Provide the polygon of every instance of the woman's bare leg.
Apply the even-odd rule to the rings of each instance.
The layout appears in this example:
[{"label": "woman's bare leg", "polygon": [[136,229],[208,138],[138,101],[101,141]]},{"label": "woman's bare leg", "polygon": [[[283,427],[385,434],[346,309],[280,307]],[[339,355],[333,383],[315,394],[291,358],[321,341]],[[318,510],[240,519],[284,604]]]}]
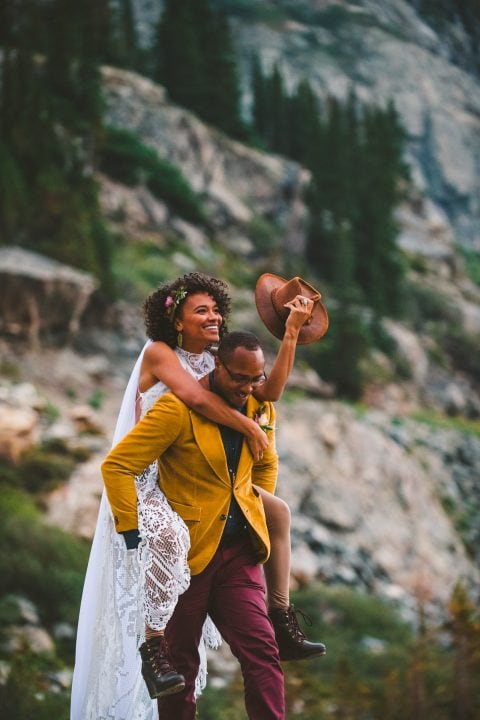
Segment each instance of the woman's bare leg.
[{"label": "woman's bare leg", "polygon": [[291,552],[290,530],[291,518],[290,510],[286,502],[257,486],[264,505],[271,546],[271,551],[269,559],[264,565],[264,570],[267,588],[267,603],[269,608],[288,608],[290,604],[289,594]]},{"label": "woman's bare leg", "polygon": [[267,602],[279,649],[281,660],[294,660],[307,659],[323,655],[327,652],[323,643],[309,641],[298,625],[295,608],[290,604],[289,595],[289,587],[291,556],[290,528],[291,518],[289,507],[283,500],[256,486],[262,498],[270,537],[271,551],[269,559],[264,565],[264,570],[267,588]]}]

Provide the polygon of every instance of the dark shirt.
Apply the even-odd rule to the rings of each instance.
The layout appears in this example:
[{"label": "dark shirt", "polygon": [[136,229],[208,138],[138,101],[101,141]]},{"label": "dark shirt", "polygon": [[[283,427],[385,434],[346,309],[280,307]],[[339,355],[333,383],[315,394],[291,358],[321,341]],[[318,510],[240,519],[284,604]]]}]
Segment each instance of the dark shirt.
[{"label": "dark shirt", "polygon": [[[242,433],[233,429],[223,425],[219,425],[219,427],[225,451],[230,479],[233,487],[243,444],[244,437]],[[247,525],[244,515],[232,492],[232,497],[222,537],[231,537],[240,535],[246,531]],[[214,380],[214,372],[212,371],[209,376],[209,386],[211,391],[216,392]],[[237,410],[245,415],[246,407],[241,407]]]}]

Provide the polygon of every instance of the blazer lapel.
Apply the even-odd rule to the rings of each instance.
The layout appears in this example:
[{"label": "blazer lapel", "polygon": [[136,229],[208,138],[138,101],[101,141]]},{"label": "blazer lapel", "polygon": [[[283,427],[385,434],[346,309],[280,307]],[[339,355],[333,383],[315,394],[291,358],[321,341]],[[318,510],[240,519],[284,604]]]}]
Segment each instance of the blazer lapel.
[{"label": "blazer lapel", "polygon": [[[237,474],[239,476],[253,465],[253,458],[246,441],[244,440],[237,470]],[[250,418],[254,417],[256,411],[260,405],[256,399],[251,395],[247,401],[247,407],[246,416]]]},{"label": "blazer lapel", "polygon": [[224,447],[220,432],[218,426],[195,412],[191,411],[190,413],[193,431],[194,436],[199,449],[202,453],[215,474],[224,482],[231,486]]}]

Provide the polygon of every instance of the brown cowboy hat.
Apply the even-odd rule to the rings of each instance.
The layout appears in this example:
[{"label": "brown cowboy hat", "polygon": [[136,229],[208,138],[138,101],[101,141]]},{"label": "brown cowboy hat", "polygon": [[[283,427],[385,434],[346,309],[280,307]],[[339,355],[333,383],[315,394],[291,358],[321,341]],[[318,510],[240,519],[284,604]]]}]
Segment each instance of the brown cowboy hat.
[{"label": "brown cowboy hat", "polygon": [[285,331],[285,323],[291,309],[284,307],[284,304],[293,300],[298,294],[314,300],[314,305],[310,316],[300,330],[297,344],[309,344],[321,338],[327,332],[329,321],[326,309],[320,301],[321,295],[314,287],[298,276],[288,280],[274,274],[266,273],[260,276],[257,282],[255,292],[255,301],[259,315],[269,331],[278,339],[282,339]]}]

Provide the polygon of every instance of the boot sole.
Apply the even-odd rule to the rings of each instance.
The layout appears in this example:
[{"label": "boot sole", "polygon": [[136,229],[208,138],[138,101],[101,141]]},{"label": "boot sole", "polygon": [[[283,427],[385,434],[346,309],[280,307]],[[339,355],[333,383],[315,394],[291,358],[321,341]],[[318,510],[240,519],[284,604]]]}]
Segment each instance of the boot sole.
[{"label": "boot sole", "polygon": [[280,659],[282,662],[301,661],[314,659],[320,657],[326,656],[326,650],[322,652],[318,652],[307,656],[302,656],[300,655],[296,656],[282,657],[280,654]]},{"label": "boot sole", "polygon": [[185,689],[185,683],[178,683],[162,690],[158,691],[147,686],[148,691],[151,699],[156,699],[180,692]]}]

